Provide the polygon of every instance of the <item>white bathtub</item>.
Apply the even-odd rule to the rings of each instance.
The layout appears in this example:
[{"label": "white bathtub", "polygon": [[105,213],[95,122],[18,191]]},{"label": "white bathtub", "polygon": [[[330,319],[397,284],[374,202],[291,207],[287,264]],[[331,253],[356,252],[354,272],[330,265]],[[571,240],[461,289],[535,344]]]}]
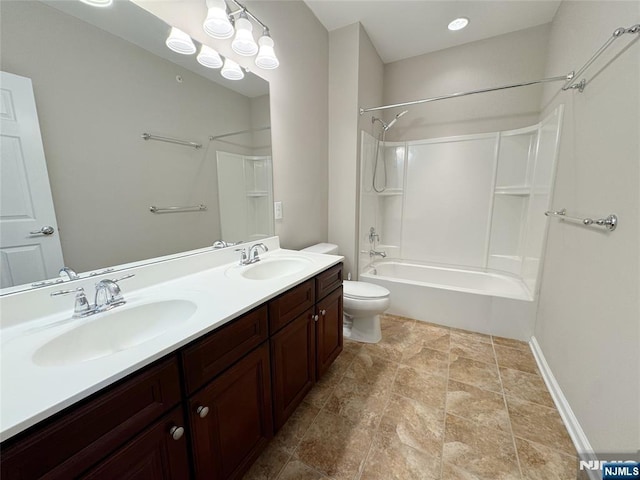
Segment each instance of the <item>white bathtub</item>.
[{"label": "white bathtub", "polygon": [[391,292],[389,313],[457,328],[528,341],[532,335],[536,310],[536,304],[531,293],[522,280],[516,277],[496,272],[423,264],[402,260],[385,260],[372,263],[360,274],[360,280],[377,284],[385,287]]}]

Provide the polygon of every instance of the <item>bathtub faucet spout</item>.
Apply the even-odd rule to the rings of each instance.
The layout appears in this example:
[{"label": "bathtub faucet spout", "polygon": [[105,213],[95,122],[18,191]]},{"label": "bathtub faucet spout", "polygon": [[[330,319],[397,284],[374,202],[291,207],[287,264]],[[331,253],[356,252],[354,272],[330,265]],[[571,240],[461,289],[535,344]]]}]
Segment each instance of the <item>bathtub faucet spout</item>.
[{"label": "bathtub faucet spout", "polygon": [[370,257],[372,258],[376,256],[380,256],[380,257],[384,258],[388,255],[383,251],[377,251],[373,249],[372,248],[369,252]]}]

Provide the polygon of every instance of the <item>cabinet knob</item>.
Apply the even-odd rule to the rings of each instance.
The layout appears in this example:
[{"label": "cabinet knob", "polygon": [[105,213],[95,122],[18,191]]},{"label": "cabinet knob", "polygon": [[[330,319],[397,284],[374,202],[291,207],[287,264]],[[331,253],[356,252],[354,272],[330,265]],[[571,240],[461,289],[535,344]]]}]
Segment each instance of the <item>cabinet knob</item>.
[{"label": "cabinet knob", "polygon": [[204,418],[208,415],[209,411],[209,408],[205,406],[198,406],[196,410],[196,413],[201,417],[199,418]]},{"label": "cabinet knob", "polygon": [[320,310],[320,314],[323,316],[327,315],[326,314],[326,310],[322,309],[324,310]]},{"label": "cabinet knob", "polygon": [[319,316],[317,315],[313,315],[312,317],[315,322],[317,322],[319,320]]},{"label": "cabinet knob", "polygon": [[184,434],[184,428],[180,426],[173,426],[170,430],[169,432],[173,439],[175,440],[179,440]]}]

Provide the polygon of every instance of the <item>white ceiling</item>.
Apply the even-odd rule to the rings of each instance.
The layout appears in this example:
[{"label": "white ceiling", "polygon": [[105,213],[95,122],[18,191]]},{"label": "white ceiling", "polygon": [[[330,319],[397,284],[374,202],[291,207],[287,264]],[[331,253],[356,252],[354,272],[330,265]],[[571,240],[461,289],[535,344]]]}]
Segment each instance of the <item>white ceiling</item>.
[{"label": "white ceiling", "polygon": [[[553,19],[561,0],[420,0],[304,0],[324,26],[330,31],[358,22],[363,25],[384,63],[391,62],[547,23]],[[448,30],[447,26],[450,21],[461,16],[469,18],[471,23],[463,30],[454,32]]]}]

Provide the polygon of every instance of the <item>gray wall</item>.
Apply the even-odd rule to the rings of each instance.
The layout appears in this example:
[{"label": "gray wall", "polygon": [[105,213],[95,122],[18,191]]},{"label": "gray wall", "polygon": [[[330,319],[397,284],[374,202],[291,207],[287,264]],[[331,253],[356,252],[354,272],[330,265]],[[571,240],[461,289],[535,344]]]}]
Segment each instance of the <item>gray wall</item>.
[{"label": "gray wall", "polygon": [[246,2],[248,8],[270,27],[280,64],[278,69],[270,71],[261,70],[253,65],[253,58],[240,57],[231,50],[229,40],[214,40],[202,31],[202,23],[206,15],[205,1],[168,0],[161,2],[150,0],[132,0],[137,4],[173,25],[185,31],[198,41],[216,48],[222,55],[230,57],[270,82],[273,157],[274,165],[274,200],[283,202],[283,219],[276,222],[276,231],[283,247],[296,249],[315,243],[327,240],[328,220],[328,34],[326,30],[302,1],[254,1]]},{"label": "gray wall", "polygon": [[[535,334],[543,352],[572,409],[595,450],[613,452],[636,451],[640,446],[640,360],[638,347],[640,336],[639,280],[640,158],[640,41],[636,41],[604,69],[605,63],[634,38],[628,35],[617,41],[598,63],[590,68],[586,78],[593,78],[582,94],[572,91],[559,93],[557,86],[545,88],[543,103],[544,114],[560,103],[566,104],[554,198],[554,209],[566,208],[569,213],[578,216],[597,217],[613,213],[619,214],[620,226],[615,232],[608,233],[554,220],[550,222]],[[635,24],[640,16],[640,2],[581,2],[563,1],[552,24],[547,71],[549,75],[580,67],[603,44],[616,27]]]},{"label": "gray wall", "polygon": [[[384,104],[391,104],[464,91],[497,86],[542,78],[544,74],[549,24],[454,47],[439,51],[387,64],[384,71]],[[479,133],[517,128],[532,125],[538,122],[540,95],[542,90],[540,86],[532,86],[453,99],[413,106],[409,110],[388,133],[387,140],[406,140]],[[384,114],[387,121],[403,109],[399,108],[388,111]],[[562,70],[554,75],[568,73]]]},{"label": "gray wall", "polygon": [[[207,246],[220,236],[215,164],[215,150],[206,148],[208,135],[250,128],[252,111],[250,100],[143,50],[99,29],[37,2],[2,2],[2,70],[32,78],[65,262],[78,272]],[[158,142],[143,142],[140,137],[143,131],[202,142],[206,147],[199,150]],[[208,205],[207,212],[169,215],[153,215],[148,210],[150,205],[192,205],[201,203]],[[183,83],[176,82],[176,75],[182,75]]]}]

